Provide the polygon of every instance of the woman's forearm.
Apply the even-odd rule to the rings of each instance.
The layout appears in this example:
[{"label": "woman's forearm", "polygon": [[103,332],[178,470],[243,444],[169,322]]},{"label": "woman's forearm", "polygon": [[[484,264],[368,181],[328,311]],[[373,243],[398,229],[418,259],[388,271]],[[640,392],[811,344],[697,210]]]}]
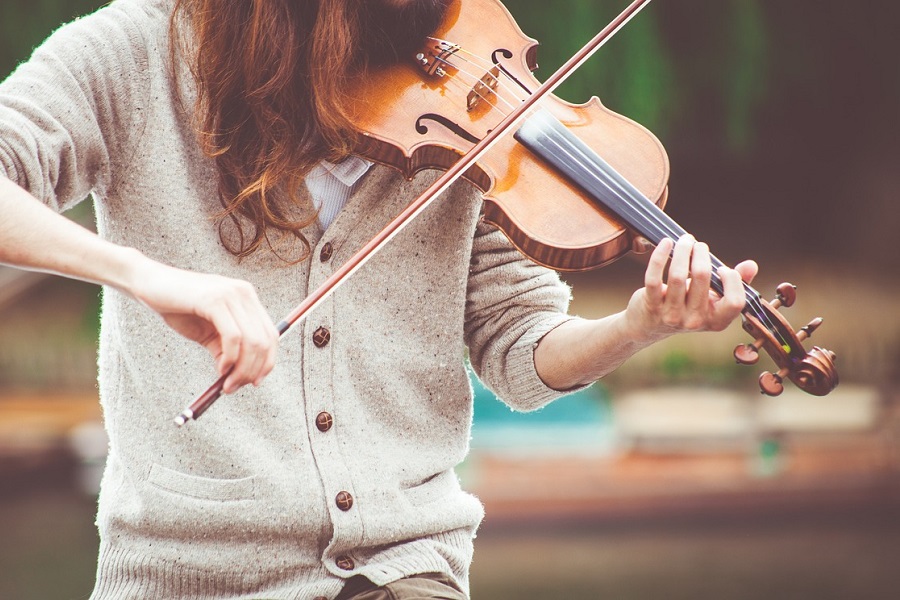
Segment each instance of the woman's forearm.
[{"label": "woman's forearm", "polygon": [[129,293],[134,270],[137,264],[146,259],[136,250],[119,246],[105,241],[92,232],[51,210],[9,179],[0,176],[0,263],[27,269],[47,272],[96,283],[111,285]]},{"label": "woman's forearm", "polygon": [[536,370],[545,384],[554,389],[565,390],[594,382],[617,368],[635,353],[651,344],[654,340],[646,338],[640,339],[628,330],[624,311],[596,320],[573,319],[557,327],[544,336],[535,351],[534,356]]}]

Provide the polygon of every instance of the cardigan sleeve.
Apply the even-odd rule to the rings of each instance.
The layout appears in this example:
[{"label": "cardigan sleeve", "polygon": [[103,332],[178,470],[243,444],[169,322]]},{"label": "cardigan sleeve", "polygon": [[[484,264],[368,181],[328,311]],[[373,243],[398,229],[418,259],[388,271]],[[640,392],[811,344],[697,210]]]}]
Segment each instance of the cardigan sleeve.
[{"label": "cardigan sleeve", "polygon": [[524,411],[539,409],[557,397],[576,390],[559,391],[546,386],[537,374],[534,364],[534,349],[544,335],[562,323],[573,318],[566,314],[570,298],[570,288],[560,280],[557,273],[528,260],[509,242],[502,232],[481,222],[475,233],[467,290],[465,335],[473,370],[486,385],[513,409]]},{"label": "cardigan sleeve", "polygon": [[57,211],[66,210],[93,191],[103,192],[113,186],[113,165],[127,163],[144,125],[144,104],[148,91],[147,47],[135,19],[148,14],[137,1],[122,0],[60,28],[0,85],[0,175],[5,175]]}]

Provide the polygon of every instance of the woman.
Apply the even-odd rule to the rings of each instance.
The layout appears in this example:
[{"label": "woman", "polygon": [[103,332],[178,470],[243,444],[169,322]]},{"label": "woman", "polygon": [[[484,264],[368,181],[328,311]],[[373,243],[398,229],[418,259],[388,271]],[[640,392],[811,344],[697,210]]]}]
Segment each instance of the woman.
[{"label": "woman", "polygon": [[[462,491],[452,470],[467,454],[472,397],[462,359],[466,349],[478,375],[515,409],[532,410],[611,371],[637,350],[679,331],[722,330],[743,308],[742,277],[749,282],[757,269],[751,261],[720,272],[726,292],[722,299],[711,296],[709,250],[689,237],[661,243],[652,254],[644,282],[624,311],[593,322],[566,316],[569,291],[554,273],[524,260],[500,233],[479,222],[479,196],[459,183],[282,341],[276,365],[277,336],[270,316],[283,316],[434,179],[433,173],[410,181],[352,155],[354,132],[341,103],[346,84],[370,66],[403,59],[440,20],[446,1],[437,0],[120,0],[54,33],[0,88],[0,262],[104,284],[98,381],[111,448],[99,500],[100,557],[94,598],[466,598],[474,532],[483,516],[480,502]],[[177,430],[168,419],[212,376],[203,346],[212,355],[229,395],[194,426]],[[93,194],[99,235],[89,233],[56,214]]]}]

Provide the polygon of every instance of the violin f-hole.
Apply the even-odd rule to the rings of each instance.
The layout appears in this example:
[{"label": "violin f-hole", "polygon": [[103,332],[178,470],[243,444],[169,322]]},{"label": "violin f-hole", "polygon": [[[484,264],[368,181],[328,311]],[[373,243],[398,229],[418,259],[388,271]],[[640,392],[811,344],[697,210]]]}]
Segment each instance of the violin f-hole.
[{"label": "violin f-hole", "polygon": [[420,116],[416,121],[415,129],[420,134],[425,136],[428,132],[428,128],[424,121],[430,120],[438,123],[442,125],[459,137],[473,144],[477,144],[481,140],[458,124],[441,115],[433,113],[427,113]]},{"label": "violin f-hole", "polygon": [[529,95],[533,92],[518,79],[507,69],[503,65],[498,57],[498,54],[507,60],[513,58],[513,52],[503,48],[499,48],[492,51],[491,59],[494,65],[498,68],[512,81],[518,85]]}]

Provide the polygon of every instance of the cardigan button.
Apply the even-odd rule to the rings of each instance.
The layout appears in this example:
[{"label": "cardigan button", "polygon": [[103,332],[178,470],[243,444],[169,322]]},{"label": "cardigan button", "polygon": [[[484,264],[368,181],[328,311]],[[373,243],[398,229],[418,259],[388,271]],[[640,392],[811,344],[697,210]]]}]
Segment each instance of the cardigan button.
[{"label": "cardigan button", "polygon": [[332,257],[333,253],[333,247],[330,242],[326,242],[322,247],[320,251],[320,262],[327,262]]},{"label": "cardigan button", "polygon": [[346,555],[344,555],[337,557],[335,565],[344,570],[349,571],[355,569],[355,563],[352,558]]},{"label": "cardigan button", "polygon": [[343,511],[348,511],[352,508],[353,504],[353,498],[351,494],[345,491],[342,491],[337,494],[335,501],[338,508]]},{"label": "cardigan button", "polygon": [[316,416],[315,422],[317,429],[321,432],[326,432],[330,430],[333,425],[333,417],[327,412],[323,411]]},{"label": "cardigan button", "polygon": [[330,331],[325,327],[321,326],[315,330],[313,334],[313,342],[316,347],[321,348],[328,344],[331,336]]},{"label": "cardigan button", "polygon": [[312,600],[330,600],[325,596],[317,596]]}]

